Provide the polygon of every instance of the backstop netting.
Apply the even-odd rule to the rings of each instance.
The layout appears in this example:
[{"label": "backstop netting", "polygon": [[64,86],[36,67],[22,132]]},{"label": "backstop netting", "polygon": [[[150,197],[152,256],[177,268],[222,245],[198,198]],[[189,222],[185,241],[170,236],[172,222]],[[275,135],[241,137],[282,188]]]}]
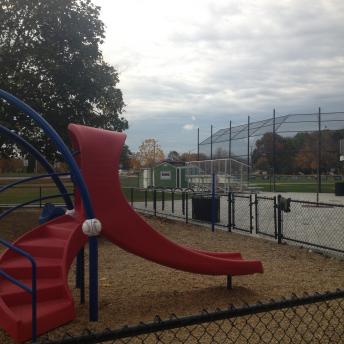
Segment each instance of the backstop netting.
[{"label": "backstop netting", "polygon": [[246,189],[250,170],[250,166],[243,162],[232,158],[225,159],[206,160],[186,162],[186,176],[189,188],[200,191],[210,191],[212,186],[212,174],[216,174],[216,186],[218,191],[228,192],[229,191],[243,191]]}]

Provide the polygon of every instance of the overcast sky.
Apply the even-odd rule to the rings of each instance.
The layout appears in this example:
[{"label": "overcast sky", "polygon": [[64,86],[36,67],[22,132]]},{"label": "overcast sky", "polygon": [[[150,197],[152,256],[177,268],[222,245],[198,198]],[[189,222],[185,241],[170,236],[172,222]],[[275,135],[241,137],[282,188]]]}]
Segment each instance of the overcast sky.
[{"label": "overcast sky", "polygon": [[101,18],[106,26],[106,38],[103,48],[105,60],[120,72],[120,87],[127,105],[125,115],[129,122],[127,143],[134,152],[144,139],[153,137],[158,141],[166,153],[171,150],[182,152],[196,149],[198,126],[203,138],[209,136],[211,123],[217,129],[228,126],[230,119],[234,125],[246,122],[249,114],[252,120],[270,117],[275,107],[277,115],[290,113],[315,112],[320,105],[324,111],[344,110],[344,0],[212,0],[92,0],[102,7]]}]

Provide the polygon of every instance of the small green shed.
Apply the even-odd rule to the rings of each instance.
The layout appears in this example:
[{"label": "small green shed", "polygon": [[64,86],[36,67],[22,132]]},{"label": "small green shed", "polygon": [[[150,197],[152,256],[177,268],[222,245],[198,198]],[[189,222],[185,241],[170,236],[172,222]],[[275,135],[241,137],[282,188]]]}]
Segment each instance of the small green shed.
[{"label": "small green shed", "polygon": [[166,160],[157,165],[153,169],[153,183],[154,187],[159,188],[185,188],[187,187],[185,166],[185,162]]},{"label": "small green shed", "polygon": [[187,188],[188,184],[186,178],[186,168],[184,162],[176,161],[165,160],[160,163],[153,168],[146,168],[141,170],[139,178],[140,187],[146,188],[150,187],[161,188]]}]

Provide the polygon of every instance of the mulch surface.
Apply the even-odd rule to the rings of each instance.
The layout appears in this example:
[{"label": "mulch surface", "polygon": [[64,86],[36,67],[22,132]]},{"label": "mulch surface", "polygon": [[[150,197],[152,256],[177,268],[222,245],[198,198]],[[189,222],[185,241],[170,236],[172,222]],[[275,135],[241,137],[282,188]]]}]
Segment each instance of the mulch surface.
[{"label": "mulch surface", "polygon": [[[227,308],[229,304],[239,305],[289,296],[294,293],[301,296],[305,292],[311,293],[335,290],[344,286],[344,260],[332,257],[327,257],[309,250],[288,245],[278,245],[274,242],[258,238],[217,230],[213,234],[209,228],[158,218],[144,217],[154,228],[176,242],[197,248],[213,251],[240,251],[244,258],[261,260],[264,267],[264,273],[247,276],[233,277],[233,290],[226,290],[226,276],[207,276],[182,272],[153,263],[128,253],[103,239],[99,239],[99,259],[100,321],[96,323],[88,323],[88,304],[78,305],[78,293],[74,286],[74,265],[70,271],[70,283],[75,299],[78,319],[50,333],[49,338],[60,338],[66,331],[78,334],[86,327],[97,330],[103,330],[107,327],[114,329],[127,324],[136,324],[141,321],[151,322],[156,314],[165,319],[173,313],[179,316],[198,314],[204,309],[212,311],[218,308]],[[37,222],[37,211],[26,210],[12,215],[1,221],[1,237],[11,241],[29,228],[34,227]],[[12,343],[4,333],[0,332],[0,343]]]}]

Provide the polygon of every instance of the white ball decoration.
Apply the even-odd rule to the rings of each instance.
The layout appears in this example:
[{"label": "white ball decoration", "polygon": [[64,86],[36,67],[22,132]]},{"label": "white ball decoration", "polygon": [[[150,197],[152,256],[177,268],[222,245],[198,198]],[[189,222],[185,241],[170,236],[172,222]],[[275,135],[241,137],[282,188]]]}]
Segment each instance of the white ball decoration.
[{"label": "white ball decoration", "polygon": [[94,218],[92,219],[88,219],[83,222],[82,226],[82,230],[85,235],[90,236],[96,236],[100,234],[102,226],[100,221],[98,219]]}]

